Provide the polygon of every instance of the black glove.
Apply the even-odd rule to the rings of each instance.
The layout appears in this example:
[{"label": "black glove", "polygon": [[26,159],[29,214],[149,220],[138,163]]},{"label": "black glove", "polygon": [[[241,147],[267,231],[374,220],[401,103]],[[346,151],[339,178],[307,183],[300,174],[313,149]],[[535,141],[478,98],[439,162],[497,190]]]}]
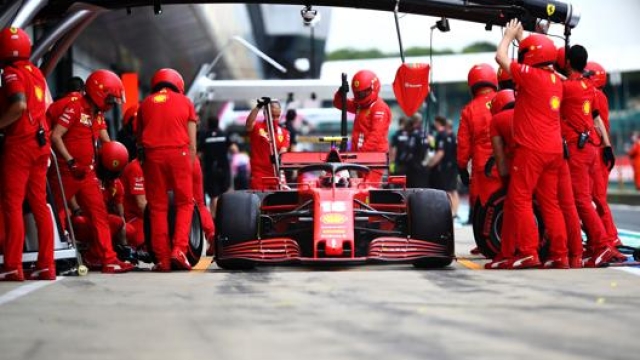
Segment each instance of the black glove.
[{"label": "black glove", "polygon": [[261,98],[257,100],[257,106],[259,109],[263,107],[271,102],[271,98],[269,97],[261,97]]},{"label": "black glove", "polygon": [[86,166],[78,165],[75,160],[76,159],[71,159],[67,161],[67,165],[72,175],[75,179],[80,180],[84,179],[87,174],[90,170],[90,168]]},{"label": "black glove", "polygon": [[467,169],[465,168],[458,168],[459,173],[461,181],[465,186],[469,186],[470,182],[470,175]]},{"label": "black glove", "polygon": [[611,171],[613,168],[615,164],[615,156],[614,154],[611,146],[606,146],[604,149],[603,154],[603,158],[608,170]]},{"label": "black glove", "polygon": [[491,173],[494,166],[495,166],[496,160],[494,156],[491,156],[486,163],[485,166],[484,170],[485,176],[490,177],[492,176]]},{"label": "black glove", "polygon": [[140,164],[141,165],[143,164],[145,160],[145,157],[144,148],[140,146],[138,147],[137,148],[136,157],[138,161]]}]

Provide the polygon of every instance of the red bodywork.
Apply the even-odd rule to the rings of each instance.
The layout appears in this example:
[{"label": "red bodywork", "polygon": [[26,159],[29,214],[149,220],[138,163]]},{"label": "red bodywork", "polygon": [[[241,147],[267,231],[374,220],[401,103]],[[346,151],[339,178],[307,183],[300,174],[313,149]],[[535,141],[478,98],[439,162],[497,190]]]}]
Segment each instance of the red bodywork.
[{"label": "red bodywork", "polygon": [[[370,169],[387,168],[388,158],[386,153],[339,153],[332,151],[327,157],[327,153],[287,153],[282,156],[281,169],[309,170],[309,166],[320,168],[334,166],[334,170],[345,167],[358,177],[348,178],[348,183],[339,184],[325,177],[297,183],[295,190],[253,192],[261,197],[260,213],[261,221],[260,238],[220,247],[216,260],[242,260],[258,264],[319,263],[344,265],[374,262],[401,262],[410,263],[425,258],[444,258],[453,259],[453,236],[450,244],[442,244],[442,239],[412,239],[405,229],[407,213],[407,198],[399,195],[412,190],[405,190],[405,177],[389,177],[388,182],[401,188],[394,190],[381,189],[380,184],[367,184],[365,171],[357,171],[362,164]],[[376,199],[384,199],[381,195],[393,192],[394,200],[376,203]]]}]

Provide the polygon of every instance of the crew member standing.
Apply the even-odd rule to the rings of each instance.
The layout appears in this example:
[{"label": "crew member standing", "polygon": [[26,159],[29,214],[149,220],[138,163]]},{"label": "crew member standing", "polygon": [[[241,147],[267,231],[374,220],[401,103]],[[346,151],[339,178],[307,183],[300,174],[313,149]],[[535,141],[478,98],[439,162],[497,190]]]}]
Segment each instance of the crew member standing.
[{"label": "crew member standing", "polygon": [[[113,250],[107,212],[95,170],[96,146],[96,137],[103,138],[106,131],[103,112],[110,110],[114,105],[122,101],[123,93],[123,85],[118,76],[109,70],[96,70],[86,80],[86,95],[67,102],[59,115],[52,112],[59,107],[51,107],[48,114],[50,118],[55,119],[52,140],[60,168],[67,203],[75,196],[84,204],[90,220],[95,227],[97,240],[92,246],[91,255],[84,259],[90,267],[101,268],[103,273],[118,273],[130,271],[134,265],[119,260]],[[64,209],[61,188],[52,186],[58,209]],[[60,213],[62,222],[65,216]]]},{"label": "crew member standing", "polygon": [[[563,148],[560,127],[560,107],[562,99],[562,82],[550,66],[555,62],[557,53],[553,41],[544,35],[532,34],[523,40],[523,28],[518,20],[514,19],[507,24],[504,36],[497,49],[496,60],[503,70],[511,74],[517,89],[513,123],[513,133],[516,146],[513,162],[511,167],[508,193],[516,221],[514,228],[518,237],[517,250],[510,267],[516,269],[537,267],[541,265],[538,255],[538,230],[535,222],[532,203],[535,188],[537,197],[552,246],[551,258],[560,260],[568,266],[567,252],[566,248],[567,238],[565,226],[558,202],[558,174],[563,164]],[[508,54],[509,45],[515,39],[520,40],[518,62],[512,62]]]},{"label": "crew member standing", "polygon": [[[583,77],[583,72],[587,62],[587,52],[585,48],[579,45],[574,45],[569,50],[567,60],[567,71],[568,79],[563,82],[564,99],[561,106],[562,124],[562,134],[568,146],[569,152],[569,165],[571,174],[574,196],[578,213],[587,234],[589,255],[592,255],[584,264],[588,267],[595,267],[600,266],[609,261],[624,258],[608,246],[613,244],[614,239],[609,237],[601,219],[592,204],[592,190],[596,188],[601,189],[603,180],[600,156],[600,150],[601,140],[597,133],[596,128],[602,135],[602,141],[607,148],[611,149],[607,133],[600,117],[593,118],[594,104],[596,105],[595,90],[591,82]],[[605,207],[608,207],[604,198]]]},{"label": "crew member standing", "polygon": [[[281,113],[281,107],[279,101],[264,97],[257,101],[257,106],[253,108],[247,118],[245,126],[247,131],[250,135],[250,147],[251,145],[250,158],[251,175],[250,186],[251,189],[264,189],[263,181],[263,177],[275,177],[274,168],[271,157],[272,152],[269,138],[267,121],[269,120],[265,110],[264,113],[264,121],[256,122],[258,113],[266,106],[270,107],[275,135],[276,148],[279,154],[286,152],[289,147],[289,135],[286,129],[279,126],[279,120]],[[280,173],[276,175],[280,178]]]},{"label": "crew member standing", "polygon": [[[156,271],[171,271],[172,266],[179,269],[191,270],[186,254],[188,250],[189,236],[194,203],[193,190],[193,169],[196,153],[197,116],[192,102],[184,94],[184,82],[182,76],[173,69],[165,68],[157,71],[152,78],[151,85],[152,92],[140,105],[137,122],[138,142],[143,148],[143,169],[146,182],[146,195],[150,210],[152,245],[157,258]],[[168,190],[173,190],[176,214],[173,238],[171,249],[168,228]]]},{"label": "crew member standing", "polygon": [[453,131],[449,132],[447,128],[448,121],[445,117],[437,116],[434,121],[437,133],[435,138],[436,150],[435,155],[429,159],[427,166],[434,169],[431,177],[434,183],[434,188],[441,190],[446,191],[450,198],[453,217],[457,219],[457,213],[459,200],[457,190],[456,143],[456,139]]},{"label": "crew member standing", "polygon": [[[347,100],[346,108],[348,112],[355,113],[355,117],[352,134],[352,145],[351,151],[358,152],[389,152],[388,134],[391,118],[391,112],[385,101],[379,97],[381,85],[379,80],[376,74],[368,70],[361,70],[354,75],[351,84],[351,88],[355,97]],[[381,183],[384,172],[379,170],[372,170],[367,177],[367,182],[374,183]],[[343,105],[341,93],[339,89],[335,94],[333,103],[336,108],[341,109]]]},{"label": "crew member standing", "polygon": [[[469,203],[471,214],[475,213],[476,209],[484,205],[490,196],[501,188],[501,182],[497,176],[490,177],[484,176],[484,168],[492,153],[490,134],[490,123],[492,117],[490,107],[490,103],[496,93],[497,87],[497,81],[496,70],[489,64],[480,64],[472,67],[468,74],[468,85],[474,98],[462,109],[457,138],[457,160],[458,172],[464,185],[469,186]],[[468,166],[471,161],[471,175],[469,174]]]},{"label": "crew member standing", "polygon": [[398,119],[398,127],[391,139],[391,146],[389,150],[389,159],[392,166],[391,171],[392,175],[406,175],[406,168],[407,146],[408,140],[409,142],[410,131],[407,127],[409,122],[406,118],[402,117]]},{"label": "crew member standing", "polygon": [[[607,201],[607,194],[610,174],[615,164],[615,159],[612,147],[601,146],[599,160],[602,173],[602,180],[596,182],[593,191],[593,201],[596,205],[596,209],[602,221],[609,238],[614,240],[610,245],[622,245],[618,233],[614,220]],[[594,114],[599,115],[604,126],[603,132],[610,136],[609,106],[607,97],[604,91],[607,75],[605,70],[600,64],[593,62],[587,62],[585,69],[586,77],[590,79],[596,89],[594,110]]]},{"label": "crew member standing", "polygon": [[0,281],[23,281],[22,256],[25,234],[23,215],[23,201],[27,199],[33,213],[37,228],[39,252],[35,271],[27,275],[27,279],[40,280],[54,280],[56,276],[53,248],[53,224],[50,211],[46,201],[46,175],[50,153],[49,130],[45,115],[46,108],[50,100],[46,80],[38,68],[28,60],[32,51],[30,37],[20,28],[5,28],[0,31],[0,60],[3,69],[0,99],[0,128],[5,134],[4,146],[0,151],[0,176],[2,204],[6,235],[4,246],[4,266],[0,273]]}]

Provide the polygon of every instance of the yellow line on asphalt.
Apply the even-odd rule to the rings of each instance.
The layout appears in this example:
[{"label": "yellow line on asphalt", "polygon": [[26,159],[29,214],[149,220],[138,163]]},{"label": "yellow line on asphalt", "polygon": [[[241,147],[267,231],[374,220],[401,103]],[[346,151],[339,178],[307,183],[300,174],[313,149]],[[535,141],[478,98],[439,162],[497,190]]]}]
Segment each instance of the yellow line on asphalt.
[{"label": "yellow line on asphalt", "polygon": [[472,270],[479,270],[485,268],[480,264],[478,264],[466,258],[458,258],[457,261],[459,263],[465,267]]},{"label": "yellow line on asphalt", "polygon": [[212,262],[213,257],[202,257],[198,263],[192,268],[192,272],[204,272],[208,269]]}]

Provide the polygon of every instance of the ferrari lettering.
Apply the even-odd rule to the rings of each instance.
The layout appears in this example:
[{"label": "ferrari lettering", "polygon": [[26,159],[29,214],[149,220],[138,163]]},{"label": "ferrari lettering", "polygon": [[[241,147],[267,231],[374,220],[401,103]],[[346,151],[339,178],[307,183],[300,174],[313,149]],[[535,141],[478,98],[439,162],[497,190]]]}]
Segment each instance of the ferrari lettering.
[{"label": "ferrari lettering", "polygon": [[342,224],[346,222],[347,218],[344,214],[340,213],[329,213],[322,215],[321,220],[323,224],[331,225]]}]

